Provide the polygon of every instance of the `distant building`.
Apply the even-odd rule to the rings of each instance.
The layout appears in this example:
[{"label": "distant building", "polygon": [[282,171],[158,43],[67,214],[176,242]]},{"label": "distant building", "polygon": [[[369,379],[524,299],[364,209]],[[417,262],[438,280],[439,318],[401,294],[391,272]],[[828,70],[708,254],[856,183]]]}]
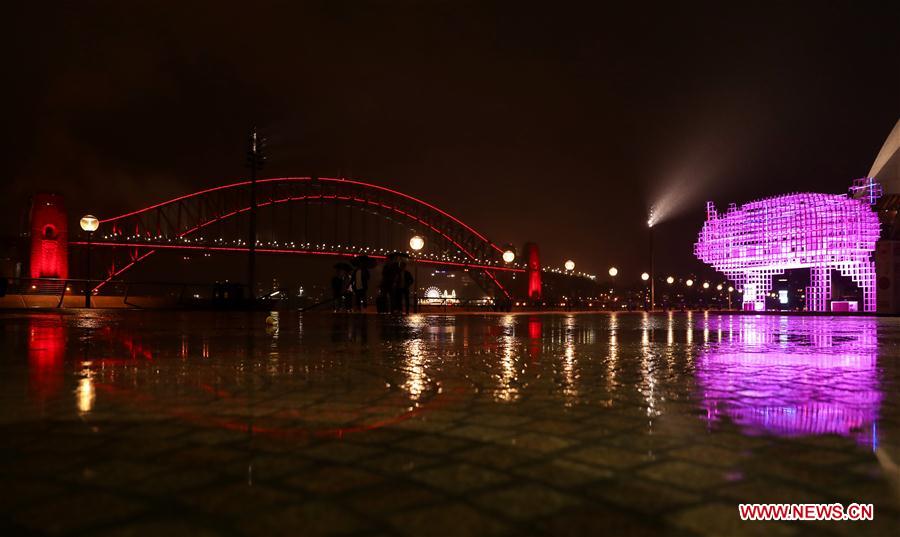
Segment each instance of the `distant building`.
[{"label": "distant building", "polygon": [[898,120],[879,152],[867,176],[873,178],[883,185],[887,194],[896,196],[900,195],[900,120]]},{"label": "distant building", "polygon": [[898,121],[880,149],[868,174],[884,186],[884,195],[879,201],[876,206],[882,226],[882,240],[878,243],[875,255],[877,278],[877,297],[878,311],[884,313],[900,313],[900,259],[900,221],[897,216],[900,211],[900,121]]}]

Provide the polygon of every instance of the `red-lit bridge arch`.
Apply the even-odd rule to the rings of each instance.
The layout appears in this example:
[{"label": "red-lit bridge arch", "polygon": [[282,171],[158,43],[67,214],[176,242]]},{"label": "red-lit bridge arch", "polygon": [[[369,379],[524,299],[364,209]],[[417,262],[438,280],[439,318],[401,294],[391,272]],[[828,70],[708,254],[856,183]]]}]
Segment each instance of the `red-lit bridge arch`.
[{"label": "red-lit bridge arch", "polygon": [[[508,299],[510,294],[497,277],[501,272],[526,272],[525,268],[515,263],[507,264],[502,261],[503,249],[466,223],[434,205],[395,190],[357,180],[307,177],[257,179],[255,187],[257,228],[255,252],[269,254],[352,256],[366,254],[379,260],[392,251],[407,251],[409,238],[415,233],[426,237],[426,249],[419,253],[409,252],[418,262],[466,269],[483,288],[497,290]],[[207,253],[248,251],[248,230],[251,205],[251,181],[241,181],[192,193],[117,216],[102,219],[100,228],[93,238],[92,245],[111,248],[115,256],[108,272],[95,291],[159,251],[182,250]]]}]

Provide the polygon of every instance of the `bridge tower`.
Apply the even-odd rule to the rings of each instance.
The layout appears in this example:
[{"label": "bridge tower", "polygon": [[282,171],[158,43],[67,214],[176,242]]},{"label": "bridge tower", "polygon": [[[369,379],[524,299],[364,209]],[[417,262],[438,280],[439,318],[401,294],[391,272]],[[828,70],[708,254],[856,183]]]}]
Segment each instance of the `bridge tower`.
[{"label": "bridge tower", "polygon": [[542,297],[541,266],[538,246],[534,243],[526,243],[524,248],[527,267],[527,296],[530,301],[540,301]]},{"label": "bridge tower", "polygon": [[59,278],[64,279],[68,277],[68,243],[67,214],[62,196],[49,193],[40,193],[33,196],[30,213],[30,231],[31,235],[30,258],[30,277],[35,278]]}]

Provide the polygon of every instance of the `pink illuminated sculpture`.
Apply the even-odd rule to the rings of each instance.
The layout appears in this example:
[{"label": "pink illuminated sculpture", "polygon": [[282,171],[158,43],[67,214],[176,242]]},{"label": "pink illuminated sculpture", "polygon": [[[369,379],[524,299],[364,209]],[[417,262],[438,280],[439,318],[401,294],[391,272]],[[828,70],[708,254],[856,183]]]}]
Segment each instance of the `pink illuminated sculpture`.
[{"label": "pink illuminated sculpture", "polygon": [[810,268],[810,284],[806,292],[807,309],[811,311],[826,311],[831,295],[831,270],[835,269],[855,282],[862,290],[864,311],[873,312],[876,308],[875,285],[875,270],[871,255],[879,238],[880,227],[877,215],[870,206],[882,191],[879,184],[868,178],[855,181],[851,191],[854,196],[816,193],[796,193],[757,200],[738,207],[732,203],[724,214],[718,213],[712,202],[707,202],[707,217],[694,248],[696,257],[726,275],[743,294],[743,309],[761,311],[765,309],[765,298],[772,286],[772,277],[789,269]]}]

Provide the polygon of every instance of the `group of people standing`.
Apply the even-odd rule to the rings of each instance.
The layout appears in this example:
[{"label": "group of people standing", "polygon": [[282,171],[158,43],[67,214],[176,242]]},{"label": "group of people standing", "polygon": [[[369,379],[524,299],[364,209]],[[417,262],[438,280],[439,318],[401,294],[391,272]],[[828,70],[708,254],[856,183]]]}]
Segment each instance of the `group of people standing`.
[{"label": "group of people standing", "polygon": [[382,267],[382,276],[376,301],[378,313],[410,313],[410,290],[414,282],[414,278],[408,269],[405,260],[390,260]]},{"label": "group of people standing", "polygon": [[[364,311],[368,306],[368,297],[369,281],[371,276],[369,267],[365,263],[361,263],[354,267],[346,263],[335,264],[335,272],[331,282],[334,311]],[[414,278],[408,269],[406,261],[402,259],[388,259],[382,268],[376,301],[376,308],[379,313],[410,313],[410,291],[414,282]]]},{"label": "group of people standing", "polygon": [[358,266],[354,267],[345,263],[340,263],[334,266],[335,271],[331,281],[334,311],[348,311],[352,310],[361,311],[367,307],[368,297],[368,284],[370,277],[370,272],[367,266]]}]

